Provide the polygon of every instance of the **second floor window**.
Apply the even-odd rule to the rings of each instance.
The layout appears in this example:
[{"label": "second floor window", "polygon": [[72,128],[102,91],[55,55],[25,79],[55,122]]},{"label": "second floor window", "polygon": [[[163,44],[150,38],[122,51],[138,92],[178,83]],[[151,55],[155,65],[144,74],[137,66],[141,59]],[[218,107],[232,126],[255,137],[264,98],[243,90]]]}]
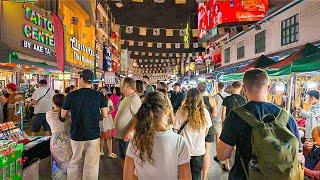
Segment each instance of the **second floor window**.
[{"label": "second floor window", "polygon": [[244,45],[244,41],[242,41],[238,43],[237,46],[237,59],[241,59],[244,58],[245,52]]},{"label": "second floor window", "polygon": [[281,24],[281,46],[293,43],[298,41],[299,37],[299,14],[297,14],[289,18],[282,21]]},{"label": "second floor window", "polygon": [[265,35],[265,31],[266,30],[262,31],[256,34],[255,37],[255,51],[256,55],[258,53],[264,52],[265,50],[265,41],[266,43]]},{"label": "second floor window", "polygon": [[225,63],[229,63],[230,61],[230,47],[225,49],[224,50],[224,59]]}]

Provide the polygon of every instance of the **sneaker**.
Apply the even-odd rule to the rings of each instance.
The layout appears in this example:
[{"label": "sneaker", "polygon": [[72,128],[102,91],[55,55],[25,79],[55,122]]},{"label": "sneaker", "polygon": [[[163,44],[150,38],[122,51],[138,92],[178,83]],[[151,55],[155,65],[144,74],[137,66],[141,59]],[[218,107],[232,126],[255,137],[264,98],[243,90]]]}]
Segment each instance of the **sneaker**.
[{"label": "sneaker", "polygon": [[100,156],[103,156],[104,154],[104,152],[100,152]]},{"label": "sneaker", "polygon": [[226,164],[221,164],[222,171],[223,170],[229,172],[230,170],[227,166]]},{"label": "sneaker", "polygon": [[218,162],[219,164],[220,162],[217,157],[218,156],[214,156],[214,161]]},{"label": "sneaker", "polygon": [[114,153],[112,153],[108,155],[108,157],[113,159],[117,158],[117,155]]}]

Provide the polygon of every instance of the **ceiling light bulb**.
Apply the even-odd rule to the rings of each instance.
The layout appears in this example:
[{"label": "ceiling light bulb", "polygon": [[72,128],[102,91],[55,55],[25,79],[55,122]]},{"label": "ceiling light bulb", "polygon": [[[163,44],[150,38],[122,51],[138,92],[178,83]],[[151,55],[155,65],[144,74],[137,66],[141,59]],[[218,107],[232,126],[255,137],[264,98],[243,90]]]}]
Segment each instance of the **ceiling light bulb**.
[{"label": "ceiling light bulb", "polygon": [[117,8],[121,8],[125,5],[121,2],[118,2],[115,4]]}]

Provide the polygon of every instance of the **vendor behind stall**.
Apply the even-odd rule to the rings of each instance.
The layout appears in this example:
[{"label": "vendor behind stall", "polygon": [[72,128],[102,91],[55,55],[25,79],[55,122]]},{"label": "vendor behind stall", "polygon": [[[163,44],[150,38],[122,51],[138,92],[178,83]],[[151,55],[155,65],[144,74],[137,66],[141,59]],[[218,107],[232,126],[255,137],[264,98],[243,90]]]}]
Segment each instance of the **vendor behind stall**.
[{"label": "vendor behind stall", "polygon": [[312,138],[312,129],[318,126],[320,126],[320,103],[319,98],[320,100],[320,95],[319,91],[315,90],[311,90],[307,92],[307,101],[311,106],[310,110],[308,111],[303,110],[301,107],[296,107],[298,112],[300,113],[303,118],[306,118],[305,134],[305,138],[310,139]]},{"label": "vendor behind stall", "polygon": [[17,108],[18,108],[17,105],[19,102],[23,102],[24,100],[23,96],[17,92],[17,87],[14,83],[10,83],[6,85],[6,89],[9,94],[10,94],[8,99],[7,114],[7,121],[12,121],[16,122],[21,120],[21,116],[16,114]]}]

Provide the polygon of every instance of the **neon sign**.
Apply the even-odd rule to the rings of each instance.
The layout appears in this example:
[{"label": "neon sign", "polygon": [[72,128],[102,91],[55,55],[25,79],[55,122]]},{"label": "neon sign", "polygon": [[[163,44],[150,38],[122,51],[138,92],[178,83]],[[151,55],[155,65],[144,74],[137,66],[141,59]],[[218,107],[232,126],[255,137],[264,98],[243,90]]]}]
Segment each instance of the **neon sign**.
[{"label": "neon sign", "polygon": [[184,43],[189,43],[189,35],[190,37],[189,32],[189,24],[187,24],[187,26],[184,30],[185,34],[184,35]]},{"label": "neon sign", "polygon": [[47,18],[43,15],[37,12],[26,5],[24,5],[25,13],[25,19],[29,21],[35,25],[40,26],[40,28],[33,26],[30,24],[25,24],[23,30],[24,34],[26,37],[31,39],[53,47],[54,47],[54,37],[53,35],[54,31],[54,27],[52,22]]}]

